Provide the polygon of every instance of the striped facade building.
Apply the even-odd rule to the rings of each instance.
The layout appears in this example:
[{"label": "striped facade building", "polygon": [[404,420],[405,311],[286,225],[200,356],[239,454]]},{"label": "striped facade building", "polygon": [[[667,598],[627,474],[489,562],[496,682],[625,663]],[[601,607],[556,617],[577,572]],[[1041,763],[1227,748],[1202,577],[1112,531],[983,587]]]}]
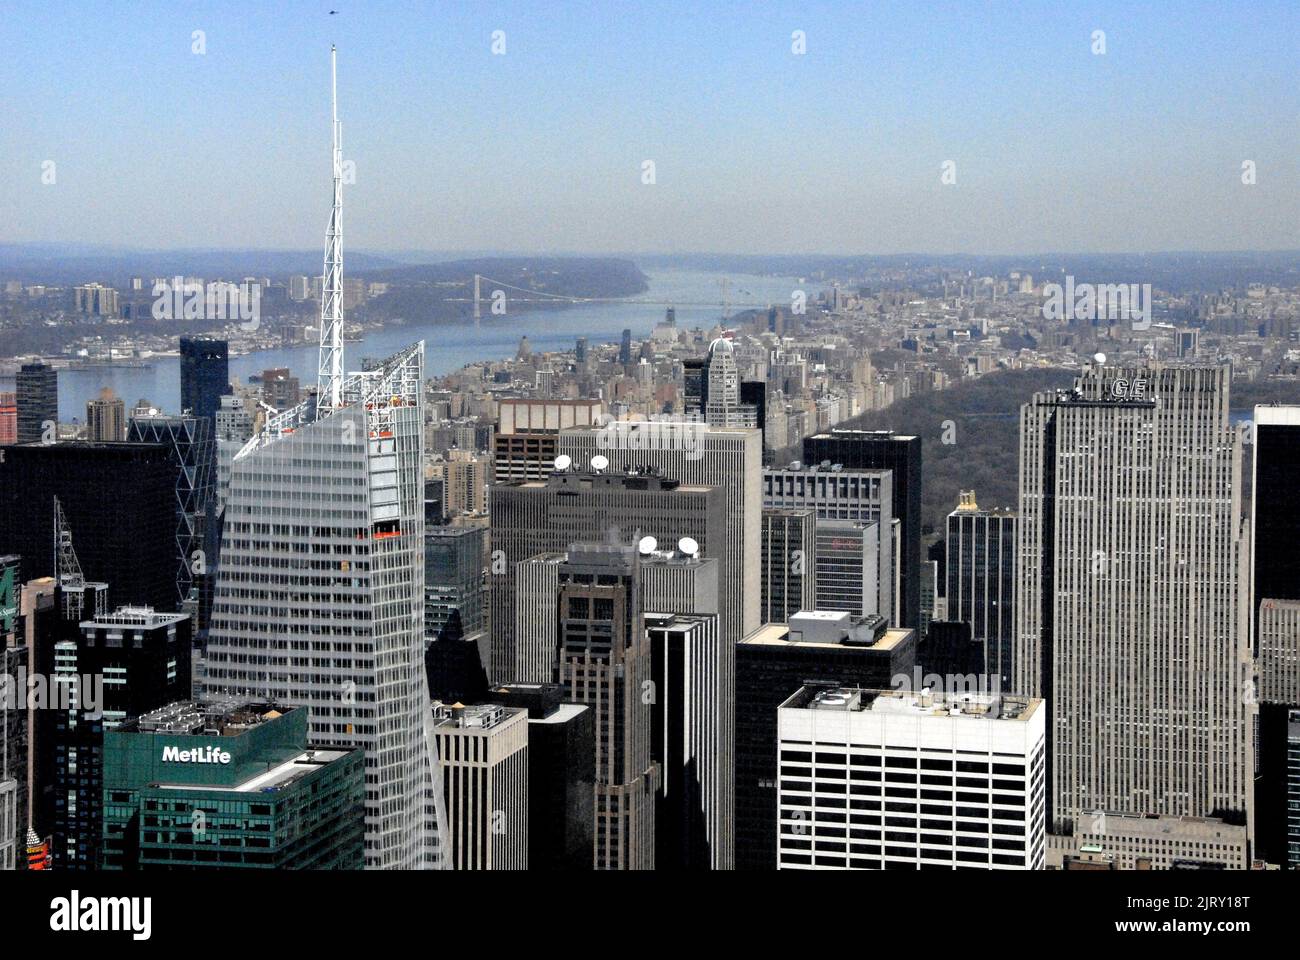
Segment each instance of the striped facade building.
[{"label": "striped facade building", "polygon": [[1051,832],[1068,834],[1083,815],[1095,812],[1206,817],[1218,811],[1245,811],[1249,778],[1247,692],[1250,676],[1240,473],[1240,433],[1229,424],[1229,368],[1154,365],[1140,369],[1088,366],[1071,390],[1038,394],[1021,409],[1017,606],[1012,685],[1014,693],[1046,699],[1049,715]]}]

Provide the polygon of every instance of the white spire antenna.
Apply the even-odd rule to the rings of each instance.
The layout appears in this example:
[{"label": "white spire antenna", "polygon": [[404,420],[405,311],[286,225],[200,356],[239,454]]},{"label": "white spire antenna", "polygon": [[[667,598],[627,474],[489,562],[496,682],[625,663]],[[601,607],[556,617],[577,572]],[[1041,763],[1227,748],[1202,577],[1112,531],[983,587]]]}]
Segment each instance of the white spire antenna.
[{"label": "white spire antenna", "polygon": [[340,408],[342,399],[343,363],[342,250],[341,243],[342,175],[341,125],[338,119],[336,48],[331,46],[333,205],[327,235],[322,283],[317,411],[332,412]]}]

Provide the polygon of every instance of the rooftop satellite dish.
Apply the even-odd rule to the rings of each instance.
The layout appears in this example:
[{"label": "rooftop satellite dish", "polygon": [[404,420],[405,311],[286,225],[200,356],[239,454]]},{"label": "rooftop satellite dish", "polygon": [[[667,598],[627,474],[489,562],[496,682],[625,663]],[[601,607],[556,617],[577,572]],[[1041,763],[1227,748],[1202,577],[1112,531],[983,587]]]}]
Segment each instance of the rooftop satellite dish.
[{"label": "rooftop satellite dish", "polygon": [[572,458],[568,455],[561,454],[554,459],[554,469],[559,472],[567,471],[572,466]]},{"label": "rooftop satellite dish", "polygon": [[696,540],[690,537],[683,537],[678,542],[678,548],[681,553],[687,556],[696,556],[699,550],[699,546]]},{"label": "rooftop satellite dish", "polygon": [[601,454],[597,454],[591,458],[590,464],[592,469],[598,472],[607,469],[609,465],[608,458]]},{"label": "rooftop satellite dish", "polygon": [[1106,355],[1103,353],[1098,353],[1094,355],[1094,361],[1099,365],[1104,365],[1106,362]]},{"label": "rooftop satellite dish", "polygon": [[639,553],[642,555],[648,555],[654,552],[658,548],[657,539],[653,536],[645,536],[640,539],[638,546]]}]

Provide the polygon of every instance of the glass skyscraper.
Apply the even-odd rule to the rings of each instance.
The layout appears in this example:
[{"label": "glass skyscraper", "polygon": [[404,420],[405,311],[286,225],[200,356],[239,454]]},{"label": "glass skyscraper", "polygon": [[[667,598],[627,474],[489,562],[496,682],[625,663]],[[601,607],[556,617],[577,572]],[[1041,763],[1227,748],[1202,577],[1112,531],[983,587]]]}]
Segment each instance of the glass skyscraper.
[{"label": "glass skyscraper", "polygon": [[206,692],[218,696],[251,696],[310,708],[312,741],[366,750],[366,867],[412,869],[438,863],[439,815],[426,816],[438,806],[430,733],[431,717],[424,667],[424,521],[421,467],[423,452],[423,341],[365,372],[348,375],[341,385],[340,403],[330,411],[318,410],[315,396],[275,418],[233,458],[207,658]]}]

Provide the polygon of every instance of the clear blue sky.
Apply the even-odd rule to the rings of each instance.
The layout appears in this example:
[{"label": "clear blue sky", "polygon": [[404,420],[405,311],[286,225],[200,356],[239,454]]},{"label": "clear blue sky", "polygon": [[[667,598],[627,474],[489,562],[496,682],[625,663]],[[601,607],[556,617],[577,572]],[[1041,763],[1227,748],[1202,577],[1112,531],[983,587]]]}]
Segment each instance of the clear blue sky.
[{"label": "clear blue sky", "polygon": [[[345,237],[351,249],[811,252],[995,252],[1300,248],[1300,5],[1294,2],[962,3],[564,2],[72,2],[6,0],[0,15],[0,241],[72,241],[158,247],[202,246],[312,249],[321,245],[329,199],[328,50],[338,43],[345,157],[356,163],[357,183],[346,190]],[[1242,161],[1256,162],[1257,184],[1241,184]],[[492,55],[492,31],[505,31],[506,54]],[[807,54],[791,53],[794,30],[805,31]],[[1106,54],[1092,54],[1092,31],[1105,31]],[[656,184],[640,182],[644,160],[655,161]],[[191,53],[194,30],[205,31],[206,54]],[[941,167],[954,161],[957,184],[941,184]],[[55,161],[55,184],[41,184],[43,162]]]}]

